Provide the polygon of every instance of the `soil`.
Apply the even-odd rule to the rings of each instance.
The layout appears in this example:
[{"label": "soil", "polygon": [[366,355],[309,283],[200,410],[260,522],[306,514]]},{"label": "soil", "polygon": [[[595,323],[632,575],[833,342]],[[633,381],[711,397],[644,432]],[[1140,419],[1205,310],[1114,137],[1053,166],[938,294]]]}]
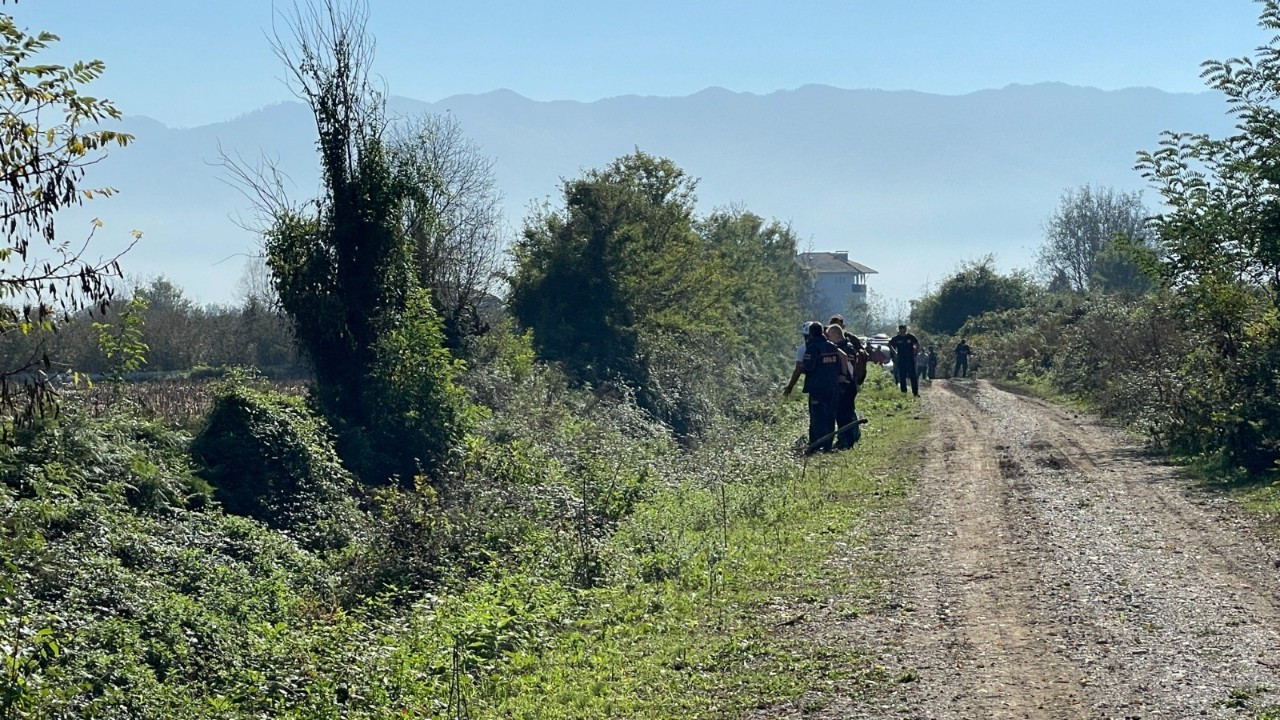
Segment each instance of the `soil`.
[{"label": "soil", "polygon": [[[754,717],[856,718],[1250,718],[1280,706],[1280,582],[1276,542],[1222,494],[1203,491],[1170,466],[1144,452],[1140,441],[1085,414],[1008,392],[981,380],[935,381],[922,390],[921,406],[934,420],[923,449],[921,476],[901,517],[879,518],[885,529],[874,547],[852,548],[841,563],[888,563],[889,584],[874,597],[843,598],[815,612],[798,634],[872,655],[884,666],[878,691],[865,693],[865,683],[813,692],[791,707],[769,709]],[[837,612],[860,602],[863,613]]]}]

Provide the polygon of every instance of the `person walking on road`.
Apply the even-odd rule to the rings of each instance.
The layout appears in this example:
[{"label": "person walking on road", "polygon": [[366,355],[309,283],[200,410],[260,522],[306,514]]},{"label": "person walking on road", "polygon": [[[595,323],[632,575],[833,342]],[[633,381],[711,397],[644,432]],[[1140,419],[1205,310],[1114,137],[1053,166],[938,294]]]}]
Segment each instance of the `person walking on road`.
[{"label": "person walking on road", "polygon": [[955,365],[953,373],[953,377],[967,377],[969,358],[972,352],[969,346],[963,337],[954,349],[955,361]]},{"label": "person walking on road", "polygon": [[936,347],[932,345],[928,347],[927,373],[930,380],[936,379],[938,359],[937,351]]},{"label": "person walking on road", "polygon": [[790,396],[800,375],[805,375],[802,391],[809,396],[809,453],[820,451],[830,452],[834,443],[838,382],[845,359],[837,347],[826,338],[822,323],[815,321],[807,325],[806,342],[798,352],[797,361],[790,380],[784,390],[784,396]]},{"label": "person walking on road", "polygon": [[891,338],[889,343],[895,354],[895,365],[898,369],[897,377],[900,390],[905,393],[909,379],[913,396],[919,396],[918,379],[916,364],[916,354],[920,346],[918,339],[907,331],[907,325],[901,323],[898,327],[898,334]]}]

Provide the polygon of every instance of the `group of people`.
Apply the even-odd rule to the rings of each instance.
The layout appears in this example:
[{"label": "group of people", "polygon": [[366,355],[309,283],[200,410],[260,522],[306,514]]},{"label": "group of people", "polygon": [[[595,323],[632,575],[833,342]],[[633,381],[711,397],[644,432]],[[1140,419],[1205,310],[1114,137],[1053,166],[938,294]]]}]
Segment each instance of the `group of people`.
[{"label": "group of people", "polygon": [[797,348],[795,367],[783,395],[790,395],[800,377],[804,377],[802,391],[809,396],[809,453],[851,448],[860,438],[860,421],[856,412],[856,395],[866,376],[868,354],[859,337],[845,332],[843,316],[835,315],[827,326],[817,321],[803,323],[805,342]]},{"label": "group of people", "polygon": [[[868,360],[880,363],[892,358],[895,380],[904,394],[909,383],[913,395],[919,397],[919,378],[930,379],[936,377],[937,353],[935,347],[924,348],[904,323],[898,326],[898,333],[886,342],[891,357],[884,358],[879,347],[865,346],[859,338],[845,330],[843,317],[835,314],[826,326],[814,320],[801,325],[805,342],[797,347],[794,369],[783,395],[790,395],[800,378],[804,378],[802,390],[809,398],[809,453],[850,448],[861,436],[860,426],[865,420],[859,418],[856,411],[856,396],[865,379]],[[955,369],[952,377],[966,377],[971,350],[963,337],[955,349]]]}]

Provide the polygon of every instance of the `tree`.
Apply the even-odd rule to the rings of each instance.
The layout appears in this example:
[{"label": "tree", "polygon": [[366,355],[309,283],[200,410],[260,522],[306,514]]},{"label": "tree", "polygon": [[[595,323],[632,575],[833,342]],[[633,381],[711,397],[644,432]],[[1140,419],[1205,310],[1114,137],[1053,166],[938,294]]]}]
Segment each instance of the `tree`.
[{"label": "tree", "polygon": [[797,260],[798,240],[791,226],[775,221],[767,222],[761,217],[742,208],[734,207],[717,210],[696,224],[696,229],[722,269],[722,280],[726,282],[725,299],[733,313],[730,323],[747,332],[736,332],[726,338],[726,350],[743,350],[762,362],[774,363],[778,354],[794,348],[796,318],[802,316],[807,292],[810,284],[810,275]]},{"label": "tree", "polygon": [[896,327],[905,314],[890,307],[889,303],[874,289],[868,289],[865,300],[853,299],[843,313],[846,327],[861,335],[869,336],[881,332],[892,334],[896,331]]},{"label": "tree", "polygon": [[490,295],[498,279],[504,247],[502,197],[497,189],[492,160],[482,155],[478,146],[466,138],[457,119],[447,114],[415,117],[394,126],[388,144],[388,160],[397,179],[408,192],[402,207],[403,230],[412,241],[414,270],[419,284],[430,291],[435,309],[442,316],[447,343],[456,348],[463,337],[484,330],[478,309]]},{"label": "tree", "polygon": [[247,258],[243,268],[242,273],[236,284],[236,298],[242,306],[253,306],[269,309],[279,308],[279,299],[274,286],[274,281],[264,255],[254,255]]},{"label": "tree", "polygon": [[[452,384],[456,368],[450,361],[435,372],[402,373],[402,369],[435,365],[448,359],[435,351],[443,339],[431,304],[419,302],[412,246],[401,223],[409,190],[393,173],[383,136],[386,123],[382,96],[370,79],[373,45],[366,32],[367,6],[344,7],[338,0],[328,1],[294,10],[289,41],[276,35],[275,50],[288,69],[293,90],[311,109],[316,125],[325,194],[301,207],[286,202],[274,175],[255,175],[227,162],[239,179],[250,181],[246,194],[261,201],[259,209],[270,221],[264,243],[280,304],[291,320],[299,346],[311,362],[317,375],[312,395],[339,434],[339,449],[347,463],[367,480],[379,481],[394,475],[407,482],[417,475],[436,474],[465,430],[464,403]],[[405,397],[437,399],[444,404],[430,409],[431,423],[415,421],[401,413],[389,412],[385,400],[390,386]],[[425,408],[391,408],[423,415]],[[410,356],[387,357],[388,352]]]},{"label": "tree", "polygon": [[1258,25],[1273,32],[1272,42],[1257,49],[1255,56],[1205,62],[1202,74],[1210,88],[1222,93],[1237,121],[1235,134],[1220,139],[1197,133],[1165,132],[1156,150],[1139,153],[1137,167],[1156,186],[1169,210],[1154,218],[1162,255],[1161,278],[1176,294],[1182,314],[1204,340],[1185,361],[1181,393],[1171,404],[1172,434],[1183,439],[1189,452],[1220,452],[1230,461],[1256,470],[1273,469],[1280,460],[1280,398],[1275,381],[1280,374],[1280,36],[1280,1],[1265,1]]},{"label": "tree", "polygon": [[[111,187],[83,188],[85,169],[102,159],[111,147],[123,147],[133,139],[130,135],[98,126],[104,121],[120,119],[120,112],[110,101],[85,94],[82,87],[102,76],[105,65],[100,61],[77,62],[69,66],[40,62],[39,55],[59,38],[50,32],[30,34],[19,28],[11,14],[0,13],[0,164],[0,224],[7,238],[0,247],[0,334],[17,331],[52,330],[56,322],[85,307],[104,310],[114,291],[108,279],[120,276],[119,260],[123,252],[101,259],[88,255],[93,233],[71,240],[55,230],[57,212],[96,197],[114,194]],[[14,366],[0,369],[0,398],[8,405],[24,390],[29,411],[47,397],[42,382],[12,385],[6,378],[48,364],[41,351]]]},{"label": "tree", "polygon": [[1142,295],[1155,291],[1159,286],[1157,277],[1158,255],[1155,249],[1147,244],[1136,244],[1125,238],[1119,238],[1106,244],[1096,257],[1090,283],[1092,288],[1106,294]]},{"label": "tree", "polygon": [[[524,231],[514,248],[515,265],[508,302],[518,323],[533,330],[535,347],[543,358],[561,363],[569,375],[580,383],[634,389],[638,404],[682,436],[702,434],[712,417],[735,402],[735,390],[757,373],[747,366],[758,351],[742,352],[758,333],[773,332],[774,328],[746,327],[739,322],[740,311],[763,318],[774,315],[732,263],[754,253],[755,259],[743,266],[744,275],[754,272],[759,279],[789,287],[785,262],[794,263],[794,238],[780,226],[768,228],[755,216],[724,214],[700,225],[694,216],[696,182],[670,160],[637,151],[563,185],[564,209],[544,208],[526,220]],[[775,286],[775,301],[786,304],[794,291]]]},{"label": "tree", "polygon": [[[1065,276],[1069,288],[1077,293],[1096,288],[1097,257],[1119,238],[1124,238],[1132,247],[1151,247],[1154,236],[1147,224],[1149,212],[1142,203],[1140,193],[1126,193],[1107,188],[1095,189],[1088,185],[1064,191],[1056,210],[1046,223],[1044,242],[1039,250],[1040,272],[1048,283]],[[1113,264],[1121,258],[1113,253],[1107,260]]]},{"label": "tree", "polygon": [[639,386],[645,383],[646,369],[638,354],[641,335],[692,334],[728,321],[725,283],[694,228],[695,182],[671,161],[636,151],[599,170],[590,170],[581,178],[563,183],[564,210],[543,209],[526,220],[524,231],[513,250],[515,260],[509,303],[519,323],[533,330],[536,345],[543,358],[563,363],[574,377],[592,383],[619,378]]},{"label": "tree", "polygon": [[[1138,168],[1157,188],[1170,210],[1153,219],[1164,255],[1163,278],[1173,287],[1190,295],[1224,335],[1236,334],[1251,302],[1250,294],[1255,292],[1274,304],[1280,293],[1280,128],[1280,45],[1274,42],[1258,49],[1256,57],[1205,62],[1203,74],[1210,87],[1226,95],[1230,112],[1238,119],[1237,134],[1217,139],[1201,133],[1163,132],[1158,150],[1138,153]],[[1273,31],[1280,30],[1280,2],[1266,0],[1259,25]]]},{"label": "tree", "polygon": [[147,319],[144,332],[149,349],[148,358],[150,367],[159,370],[178,370],[189,369],[209,356],[211,349],[211,339],[203,326],[207,318],[191,299],[186,297],[182,289],[161,275],[134,290],[134,298],[144,303]]},{"label": "tree", "polygon": [[920,299],[916,304],[912,314],[913,322],[928,331],[948,335],[955,335],[967,321],[984,313],[1008,310],[1025,305],[1032,286],[1031,280],[1021,275],[1003,276],[993,269],[994,258],[989,255],[979,260],[967,262],[956,272],[944,280],[935,292]]}]

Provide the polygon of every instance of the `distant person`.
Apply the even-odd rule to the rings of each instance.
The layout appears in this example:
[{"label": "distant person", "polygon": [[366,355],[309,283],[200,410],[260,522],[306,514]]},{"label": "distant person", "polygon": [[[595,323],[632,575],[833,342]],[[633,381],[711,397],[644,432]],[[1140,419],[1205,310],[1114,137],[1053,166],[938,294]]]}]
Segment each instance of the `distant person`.
[{"label": "distant person", "polygon": [[936,347],[931,345],[928,348],[927,372],[930,380],[936,379],[936,374],[938,359]]},{"label": "distant person", "polygon": [[916,354],[920,346],[918,339],[907,331],[907,325],[901,323],[898,327],[898,334],[888,341],[893,352],[898,384],[902,393],[906,392],[909,379],[913,396],[919,396],[918,379],[916,365]]},{"label": "distant person", "polygon": [[815,321],[806,325],[806,338],[803,350],[798,356],[791,378],[784,390],[785,397],[790,395],[800,375],[805,375],[802,391],[809,396],[809,437],[808,454],[819,451],[830,452],[834,443],[838,383],[844,360],[843,353],[827,339],[823,325]]},{"label": "distant person", "polygon": [[967,377],[969,362],[972,351],[963,337],[954,349],[955,363],[953,377]]},{"label": "distant person", "polygon": [[922,380],[927,380],[931,379],[929,371],[929,364],[931,357],[927,348],[921,347],[916,357],[916,365],[918,372],[918,377]]}]

